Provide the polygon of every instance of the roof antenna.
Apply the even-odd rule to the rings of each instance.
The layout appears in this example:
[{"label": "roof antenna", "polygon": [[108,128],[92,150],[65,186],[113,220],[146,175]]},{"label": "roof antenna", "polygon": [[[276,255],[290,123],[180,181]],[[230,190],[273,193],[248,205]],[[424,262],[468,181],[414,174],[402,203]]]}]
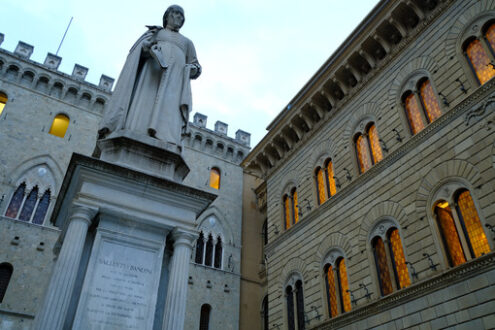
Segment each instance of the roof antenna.
[{"label": "roof antenna", "polygon": [[63,36],[56,53],[55,55],[58,55],[59,51],[66,36],[68,30],[70,26],[73,19],[73,17],[71,17],[71,18],[68,25],[66,30],[65,31]]}]

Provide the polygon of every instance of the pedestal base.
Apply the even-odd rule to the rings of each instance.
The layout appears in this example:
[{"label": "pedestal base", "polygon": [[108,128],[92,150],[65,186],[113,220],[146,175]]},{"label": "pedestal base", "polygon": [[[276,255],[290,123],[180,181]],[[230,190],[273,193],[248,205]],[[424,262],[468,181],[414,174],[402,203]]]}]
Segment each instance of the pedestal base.
[{"label": "pedestal base", "polygon": [[103,160],[152,175],[164,178],[178,182],[182,182],[189,171],[188,167],[181,156],[181,147],[176,145],[172,145],[148,136],[143,136],[130,131],[121,130],[113,133],[106,138],[97,141],[97,146],[93,155]]}]

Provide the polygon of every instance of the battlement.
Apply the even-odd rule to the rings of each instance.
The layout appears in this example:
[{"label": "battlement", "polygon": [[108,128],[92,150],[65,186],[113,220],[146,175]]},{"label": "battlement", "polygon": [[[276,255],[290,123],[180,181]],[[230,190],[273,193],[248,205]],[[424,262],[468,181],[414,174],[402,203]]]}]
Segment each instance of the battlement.
[{"label": "battlement", "polygon": [[235,138],[231,138],[227,136],[228,128],[228,124],[220,121],[216,121],[214,125],[214,129],[213,131],[207,128],[206,129],[207,120],[207,116],[203,114],[197,112],[194,116],[192,124],[198,128],[201,128],[205,130],[220,136],[224,137],[228,140],[232,141],[247,147],[250,148],[250,138],[251,134],[242,130],[237,130],[235,134]]},{"label": "battlement", "polygon": [[[89,69],[79,64],[75,64],[71,75],[66,74],[58,71],[60,65],[63,58],[48,52],[44,62],[40,63],[30,60],[30,58],[34,50],[34,46],[28,44],[22,41],[19,41],[13,53],[9,53],[21,59],[41,66],[47,69],[74,79],[102,90],[106,92],[111,92],[115,79],[112,78],[105,75],[101,75],[98,86],[85,81]],[[0,47],[3,42],[5,37],[4,33],[0,33]],[[8,52],[8,51],[2,48],[2,50]]]}]

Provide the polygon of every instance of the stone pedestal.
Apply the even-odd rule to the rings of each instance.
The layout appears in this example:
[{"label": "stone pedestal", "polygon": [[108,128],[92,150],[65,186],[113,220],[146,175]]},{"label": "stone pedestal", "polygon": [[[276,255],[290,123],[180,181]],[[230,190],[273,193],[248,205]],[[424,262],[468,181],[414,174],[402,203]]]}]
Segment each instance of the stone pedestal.
[{"label": "stone pedestal", "polygon": [[[187,290],[188,267],[195,233],[195,219],[217,196],[175,182],[183,174],[177,174],[175,170],[170,172],[175,180],[114,164],[102,160],[74,154],[59,194],[51,221],[63,229],[61,249],[44,302],[35,318],[35,329],[155,329],[160,328],[174,330],[183,328]],[[167,238],[175,242],[170,266],[164,258]],[[167,267],[170,273],[167,285],[162,267]],[[157,293],[162,286],[167,291],[166,295]],[[131,156],[119,151],[124,159]],[[163,314],[166,324],[158,316]],[[173,162],[176,166],[183,158]]]}]

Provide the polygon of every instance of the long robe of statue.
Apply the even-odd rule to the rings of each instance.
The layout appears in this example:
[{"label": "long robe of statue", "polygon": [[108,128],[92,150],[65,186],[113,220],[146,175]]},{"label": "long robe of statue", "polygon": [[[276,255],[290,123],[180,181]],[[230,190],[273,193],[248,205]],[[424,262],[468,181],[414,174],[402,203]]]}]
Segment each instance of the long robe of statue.
[{"label": "long robe of statue", "polygon": [[142,135],[147,135],[168,143],[174,146],[180,146],[182,135],[186,129],[192,104],[190,80],[198,77],[201,72],[193,43],[178,32],[184,21],[184,14],[182,8],[178,6],[172,6],[164,13],[164,27],[152,26],[134,45],[131,49],[118,80],[112,98],[99,128],[100,138],[111,132],[122,130],[129,130]]}]

